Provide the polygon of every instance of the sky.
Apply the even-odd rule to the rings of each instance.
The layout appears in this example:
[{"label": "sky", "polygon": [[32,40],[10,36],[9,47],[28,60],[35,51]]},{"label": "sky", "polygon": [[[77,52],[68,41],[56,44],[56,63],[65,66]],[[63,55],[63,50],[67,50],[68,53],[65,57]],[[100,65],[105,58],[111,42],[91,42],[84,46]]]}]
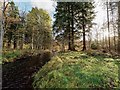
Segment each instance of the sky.
[{"label": "sky", "polygon": [[[23,11],[27,11],[27,12],[31,10],[32,7],[36,7],[45,9],[46,10],[47,10],[50,15],[52,19],[53,20],[54,20],[53,15],[54,15],[55,7],[55,3],[53,1],[49,0],[24,0],[26,1],[22,0],[13,0],[17,6],[18,6],[20,11],[23,10]],[[102,5],[101,6],[100,0],[95,0],[96,5],[95,3],[96,7],[95,9],[96,15],[96,16],[94,20],[92,21],[95,22],[100,26],[101,26],[106,19],[106,12]]]},{"label": "sky", "polygon": [[95,5],[95,10],[96,16],[94,20],[92,21],[96,22],[100,27],[102,25],[105,20],[106,22],[107,17],[107,13],[106,8],[101,4],[103,3],[99,1],[101,0],[96,0]]},{"label": "sky", "polygon": [[[54,20],[53,16],[55,9],[55,5],[54,0],[13,0],[18,7],[20,11],[26,11],[27,12],[31,10],[33,6],[34,7],[42,8],[48,11],[52,19],[53,20]],[[98,24],[98,25],[102,25],[105,20],[106,22],[106,15],[107,17],[106,10],[107,9],[103,8],[102,4],[101,6],[101,2],[106,1],[107,0],[94,0],[96,4],[95,10],[96,14],[96,16],[94,20],[92,20]],[[108,0],[111,1],[118,1],[116,0]],[[0,1],[4,1],[2,0],[0,0]],[[9,0],[5,0],[7,1]]]},{"label": "sky", "polygon": [[18,6],[20,11],[23,10],[23,11],[27,11],[27,12],[31,10],[33,8],[31,7],[36,7],[41,8],[47,10],[53,21],[53,17],[55,10],[54,4],[55,5],[53,1],[49,0],[28,0],[25,2],[22,0],[13,0],[17,6]]}]

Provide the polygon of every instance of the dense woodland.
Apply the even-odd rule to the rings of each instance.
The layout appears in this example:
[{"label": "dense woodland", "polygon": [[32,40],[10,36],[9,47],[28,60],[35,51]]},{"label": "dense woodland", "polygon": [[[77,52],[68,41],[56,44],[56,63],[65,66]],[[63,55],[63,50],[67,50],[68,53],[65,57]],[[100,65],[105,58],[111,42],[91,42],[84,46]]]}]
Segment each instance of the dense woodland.
[{"label": "dense woodland", "polygon": [[[57,44],[59,48],[60,46],[59,51],[71,50],[72,51],[76,50],[80,50],[99,49],[99,50],[103,49],[107,52],[111,52],[110,53],[114,52],[119,53],[119,22],[118,24],[119,18],[119,14],[115,17],[117,11],[119,13],[119,4],[117,3],[104,3],[104,7],[107,7],[107,21],[103,23],[103,27],[99,27],[102,29],[97,30],[97,28],[99,28],[93,20],[95,17],[96,13],[94,10],[95,6],[94,3],[86,2],[88,3],[76,2],[58,2],[56,8],[54,16],[55,20],[52,25],[52,22],[51,18],[48,13],[48,12],[42,9],[38,9],[37,7],[33,8],[32,9],[31,11],[27,12],[23,10],[24,11],[19,11],[17,6],[12,2],[5,2],[4,5],[3,16],[1,13],[1,21],[3,18],[3,26],[1,27],[2,31],[1,33],[1,37],[4,36],[3,41],[3,49],[34,49],[39,50],[44,49],[54,49],[49,47],[54,46],[50,43],[57,43]],[[105,30],[108,30],[108,35],[104,35]],[[91,31],[91,30],[93,26],[96,26],[96,29]],[[95,34],[95,37],[92,37],[92,34]]]},{"label": "dense woodland", "polygon": [[[20,11],[18,7],[12,0],[8,0],[7,2],[0,2],[1,9],[0,12],[0,43],[2,54],[0,57],[3,68],[3,88],[14,88],[20,85],[24,88],[33,86],[32,88],[63,88],[120,88],[120,67],[119,63],[120,59],[120,2],[102,2],[102,7],[105,8],[107,15],[105,20],[102,26],[97,25],[97,22],[93,22],[96,16],[95,7],[96,9],[95,2],[55,2],[56,4],[54,15],[54,20],[52,20],[47,10],[40,8],[34,7],[28,12],[24,10]],[[25,80],[21,80],[20,84],[16,84],[15,81],[10,78],[11,73],[16,75],[15,79],[17,82],[20,78],[24,77],[22,73],[28,77],[30,76],[31,78],[27,78],[26,81],[33,78],[33,82],[28,83],[24,85]],[[18,79],[16,72],[21,73]],[[17,71],[18,65],[21,69]],[[25,74],[24,68],[27,71],[25,72],[30,74]],[[30,70],[30,67],[35,68]]]},{"label": "dense woodland", "polygon": [[[4,33],[3,44],[3,48],[14,49],[23,49],[23,47],[27,49],[49,49],[51,41],[51,21],[50,17],[47,12],[48,11],[42,10],[44,9],[32,8],[32,10],[28,13],[27,13],[24,11],[23,11],[20,13],[17,6],[15,6],[14,2],[8,2],[7,5],[6,9],[3,14],[4,14],[4,28],[3,26]],[[26,44],[26,48],[25,46]]]}]

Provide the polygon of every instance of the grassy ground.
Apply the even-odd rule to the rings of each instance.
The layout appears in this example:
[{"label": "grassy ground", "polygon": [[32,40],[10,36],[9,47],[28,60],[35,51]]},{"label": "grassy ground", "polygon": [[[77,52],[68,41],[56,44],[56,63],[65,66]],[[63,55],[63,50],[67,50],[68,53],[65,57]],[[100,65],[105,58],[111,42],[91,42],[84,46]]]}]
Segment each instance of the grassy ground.
[{"label": "grassy ground", "polygon": [[[3,64],[7,62],[13,62],[17,59],[21,58],[22,57],[27,56],[38,55],[36,54],[40,53],[40,51],[34,50],[3,50],[2,55],[0,55],[0,64]],[[25,56],[23,56],[23,55],[24,55]]]},{"label": "grassy ground", "polygon": [[2,63],[7,62],[13,62],[15,58],[19,57],[21,54],[22,53],[18,50],[13,50],[9,51],[4,51],[1,57],[2,59],[1,63],[4,62]]},{"label": "grassy ground", "polygon": [[41,70],[35,74],[34,75],[34,80],[33,84],[34,88],[88,88],[92,87],[97,88],[118,88],[119,86],[119,78],[120,64],[117,62],[120,61],[120,58],[116,59],[111,58],[106,56],[100,55],[90,55],[84,52],[67,52],[65,53],[60,53],[56,56],[52,58],[52,60],[47,63],[47,64],[43,66]]}]

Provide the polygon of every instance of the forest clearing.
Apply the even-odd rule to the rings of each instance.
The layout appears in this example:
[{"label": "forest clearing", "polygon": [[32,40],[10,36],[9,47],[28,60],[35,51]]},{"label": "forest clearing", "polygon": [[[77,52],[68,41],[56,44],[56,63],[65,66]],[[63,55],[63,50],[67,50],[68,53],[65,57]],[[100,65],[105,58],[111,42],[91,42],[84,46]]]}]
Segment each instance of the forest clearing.
[{"label": "forest clearing", "polygon": [[100,1],[96,0],[83,2],[82,0],[79,0],[79,2],[61,1],[51,0],[31,1],[27,2],[26,0],[22,2],[13,0],[1,0],[0,3],[0,62],[1,68],[0,68],[2,76],[0,79],[2,79],[0,84],[0,86],[2,82],[2,89],[7,89],[11,88],[24,89],[34,90],[44,88],[59,88],[63,89],[65,88],[92,89],[96,89],[100,90],[107,89],[109,90],[114,89],[120,89],[120,1],[110,2],[112,1]]}]

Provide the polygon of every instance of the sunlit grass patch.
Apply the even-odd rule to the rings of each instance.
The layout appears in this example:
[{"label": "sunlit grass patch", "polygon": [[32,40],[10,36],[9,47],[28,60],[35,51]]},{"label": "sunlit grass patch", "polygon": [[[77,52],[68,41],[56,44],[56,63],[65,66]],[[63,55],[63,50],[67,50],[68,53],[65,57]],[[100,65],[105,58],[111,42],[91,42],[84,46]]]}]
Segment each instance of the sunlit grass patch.
[{"label": "sunlit grass patch", "polygon": [[14,62],[15,60],[21,58],[19,57],[33,56],[39,54],[41,52],[42,54],[43,51],[38,50],[40,51],[36,50],[21,50],[15,49],[17,50],[3,50],[1,58],[3,59],[1,60],[3,64],[6,62]]},{"label": "sunlit grass patch", "polygon": [[13,50],[9,51],[4,51],[2,54],[2,60],[3,64],[5,62],[13,62],[15,58],[16,58],[21,55],[21,52],[18,50]]},{"label": "sunlit grass patch", "polygon": [[87,54],[83,52],[65,52],[67,53],[63,53],[57,54],[59,55],[54,57],[45,65],[44,65],[40,71],[34,75],[34,80],[33,84],[34,88],[92,88],[90,87],[99,88],[101,87],[108,88],[118,87],[118,80],[119,82],[118,75],[118,70],[119,70],[118,66],[115,62],[115,59],[110,58],[106,58],[102,56],[90,56]]}]

